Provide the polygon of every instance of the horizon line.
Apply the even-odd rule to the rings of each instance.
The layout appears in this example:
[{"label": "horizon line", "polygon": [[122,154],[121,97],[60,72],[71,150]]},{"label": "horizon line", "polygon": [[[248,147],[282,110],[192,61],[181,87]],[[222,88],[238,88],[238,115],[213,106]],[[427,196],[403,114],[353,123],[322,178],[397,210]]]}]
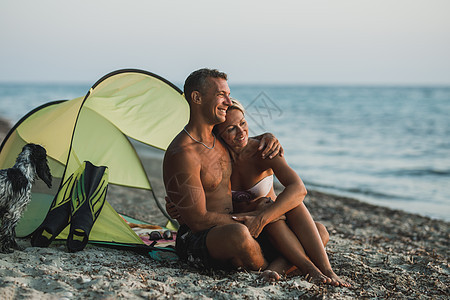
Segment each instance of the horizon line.
[{"label": "horizon line", "polygon": [[[336,87],[450,87],[450,82],[352,82],[290,82],[288,81],[284,82],[280,81],[276,82],[271,82],[267,81],[261,82],[244,81],[234,82],[229,80],[228,82],[230,86],[304,86],[321,87],[319,86]],[[67,80],[25,80],[21,81],[17,80],[0,80],[1,85],[27,84],[34,85],[85,85],[90,87],[97,81]],[[169,81],[178,87],[182,87],[185,83],[177,81]]]}]

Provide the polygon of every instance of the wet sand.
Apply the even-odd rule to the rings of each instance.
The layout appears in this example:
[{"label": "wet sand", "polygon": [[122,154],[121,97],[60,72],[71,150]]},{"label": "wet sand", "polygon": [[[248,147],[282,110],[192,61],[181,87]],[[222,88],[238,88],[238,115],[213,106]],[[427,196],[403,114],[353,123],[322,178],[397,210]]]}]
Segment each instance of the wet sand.
[{"label": "wet sand", "polygon": [[[118,298],[135,299],[159,298],[164,299],[281,299],[312,298],[337,299],[372,298],[395,298],[448,299],[450,295],[450,267],[448,262],[450,233],[449,223],[361,202],[357,200],[313,191],[309,191],[305,203],[316,221],[322,222],[330,232],[330,241],[326,249],[332,265],[337,274],[352,283],[353,288],[343,288],[312,284],[300,276],[283,278],[277,283],[268,283],[261,281],[257,273],[220,271],[212,272],[192,269],[180,262],[159,262],[132,252],[89,245],[83,251],[76,253],[67,252],[65,245],[52,244],[49,248],[33,248],[27,238],[18,241],[25,250],[7,254],[0,254],[0,299],[114,299]],[[165,220],[148,191],[136,191],[113,187],[108,192],[108,200],[117,211],[154,223],[162,224]],[[164,191],[160,179],[160,161],[148,158],[145,162],[146,168],[154,170],[150,178],[157,197],[163,200]],[[5,124],[0,122],[0,142],[6,134]]]}]

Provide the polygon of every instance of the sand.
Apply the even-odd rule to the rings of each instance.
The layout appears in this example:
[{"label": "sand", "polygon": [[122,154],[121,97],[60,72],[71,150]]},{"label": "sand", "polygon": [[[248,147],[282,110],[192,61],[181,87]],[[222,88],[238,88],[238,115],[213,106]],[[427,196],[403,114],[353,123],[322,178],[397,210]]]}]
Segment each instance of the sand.
[{"label": "sand", "polygon": [[[19,244],[26,249],[9,254],[0,254],[0,299],[151,299],[155,298],[162,299],[282,299],[313,298],[334,299],[381,298],[448,299],[450,295],[449,264],[449,223],[382,207],[371,205],[349,198],[309,191],[305,202],[315,220],[322,222],[330,232],[330,241],[327,250],[332,265],[336,273],[352,283],[353,288],[343,288],[311,284],[300,276],[284,278],[277,283],[267,283],[260,280],[258,273],[217,271],[213,272],[192,269],[180,262],[159,262],[132,252],[89,245],[80,253],[68,253],[64,244],[53,244],[48,248],[32,248],[29,239],[18,239]],[[155,203],[148,192],[111,188],[108,192],[108,201],[119,211],[147,221],[162,223],[164,218],[157,210]],[[145,161],[146,167],[158,170],[151,179],[158,197],[165,195],[159,178],[160,162],[154,159]],[[5,124],[0,121],[0,142],[6,133]]]}]

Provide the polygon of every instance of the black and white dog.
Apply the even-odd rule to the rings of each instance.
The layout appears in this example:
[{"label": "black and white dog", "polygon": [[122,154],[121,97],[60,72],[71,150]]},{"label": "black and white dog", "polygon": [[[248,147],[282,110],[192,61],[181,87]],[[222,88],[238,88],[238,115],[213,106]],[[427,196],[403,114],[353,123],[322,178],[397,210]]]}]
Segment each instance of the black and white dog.
[{"label": "black and white dog", "polygon": [[31,191],[32,185],[37,177],[41,178],[51,189],[52,177],[47,161],[46,150],[41,146],[34,144],[28,144],[23,147],[22,152],[18,155],[15,165],[9,169],[0,170],[0,221],[1,225],[0,230],[0,253],[11,253],[15,249],[20,249],[15,240],[15,228],[23,212],[31,199]]}]

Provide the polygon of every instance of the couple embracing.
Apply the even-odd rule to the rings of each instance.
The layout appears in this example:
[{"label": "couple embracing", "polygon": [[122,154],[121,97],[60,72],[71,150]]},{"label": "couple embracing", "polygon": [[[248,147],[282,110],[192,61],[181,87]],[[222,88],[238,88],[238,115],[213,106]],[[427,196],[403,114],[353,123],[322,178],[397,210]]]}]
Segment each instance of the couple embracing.
[{"label": "couple embracing", "polygon": [[[328,240],[328,232],[322,224],[314,222],[303,201],[307,191],[302,181],[295,171],[289,167],[284,158],[282,149],[274,135],[268,134],[252,138],[248,136],[248,127],[245,118],[245,110],[239,102],[231,98],[226,74],[213,69],[201,69],[191,73],[185,82],[184,93],[190,107],[190,118],[188,124],[172,141],[165,154],[163,166],[163,176],[168,199],[166,207],[170,215],[177,219],[181,225],[177,234],[176,249],[180,258],[202,268],[242,268],[255,271],[264,270],[263,277],[268,280],[277,280],[291,270],[310,277],[314,282],[341,286],[350,286],[333,272],[324,248]],[[278,196],[274,193],[273,176],[277,177],[284,189]]]}]

